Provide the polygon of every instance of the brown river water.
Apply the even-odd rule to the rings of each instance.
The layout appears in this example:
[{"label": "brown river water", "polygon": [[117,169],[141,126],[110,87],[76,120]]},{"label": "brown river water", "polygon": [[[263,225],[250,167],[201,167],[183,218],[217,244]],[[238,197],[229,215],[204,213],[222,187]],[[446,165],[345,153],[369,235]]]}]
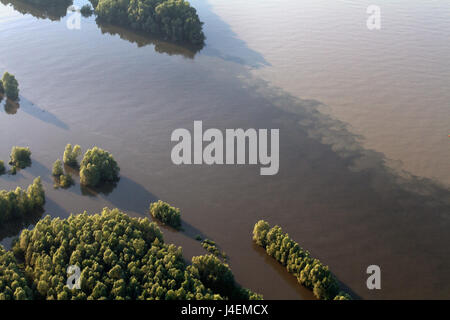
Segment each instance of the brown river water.
[{"label": "brown river water", "polygon": [[[192,0],[205,24],[206,46],[199,51],[139,35],[113,26],[97,25],[94,18],[81,18],[81,30],[67,29],[65,7],[47,11],[15,1],[2,0],[0,4],[0,73],[8,69],[20,82],[20,105],[12,105],[3,99],[0,105],[0,159],[7,162],[12,145],[30,146],[33,165],[15,175],[0,175],[0,189],[24,188],[37,176],[41,176],[47,194],[46,212],[54,217],[66,217],[71,213],[98,212],[104,207],[118,208],[133,216],[147,216],[149,202],[161,199],[181,208],[184,233],[163,228],[166,241],[182,245],[186,259],[205,252],[193,237],[200,234],[216,241],[230,257],[230,265],[239,283],[263,294],[266,299],[313,299],[312,294],[298,285],[296,280],[251,242],[251,230],[260,218],[279,225],[294,239],[329,266],[339,279],[355,296],[366,299],[431,298],[450,298],[450,171],[449,167],[450,101],[450,18],[450,4],[446,1],[393,1],[382,5],[382,30],[370,31],[365,27],[367,1],[308,1],[288,0],[246,1]],[[202,120],[204,128],[275,128],[280,130],[280,172],[273,176],[259,176],[259,166],[173,165],[171,159],[171,132],[179,127],[193,131],[193,120]],[[121,166],[121,178],[117,186],[98,190],[81,189],[79,182],[67,190],[53,189],[51,165],[62,154],[66,143],[80,144],[84,151],[95,145],[110,151]],[[380,265],[382,273],[382,290],[371,291],[366,288],[366,267],[373,264]],[[1,228],[0,239],[7,248],[22,226]],[[40,217],[32,217],[24,226],[33,225]]]}]

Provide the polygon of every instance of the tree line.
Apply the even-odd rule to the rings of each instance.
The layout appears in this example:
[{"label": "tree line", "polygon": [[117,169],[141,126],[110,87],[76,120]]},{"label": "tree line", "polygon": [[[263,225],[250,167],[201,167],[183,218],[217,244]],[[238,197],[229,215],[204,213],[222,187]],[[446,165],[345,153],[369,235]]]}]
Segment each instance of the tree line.
[{"label": "tree line", "polygon": [[295,276],[300,284],[313,291],[314,295],[319,299],[328,300],[347,300],[352,298],[344,292],[339,292],[339,283],[328,267],[323,265],[318,259],[311,257],[309,252],[301,248],[295,241],[291,239],[287,233],[283,233],[282,229],[278,226],[271,227],[266,221],[260,220],[255,224],[253,232],[253,240],[265,249],[268,255],[274,258],[285,267],[289,272]]},{"label": "tree line", "polygon": [[[132,218],[116,209],[112,210],[105,208],[101,214],[89,215],[85,213],[71,216],[65,219],[45,217],[30,230],[23,230],[19,238],[14,244],[11,252],[0,247],[0,299],[54,299],[65,300],[69,299],[90,300],[122,299],[126,300],[163,299],[260,299],[261,296],[239,286],[235,281],[232,273],[228,266],[212,255],[193,257],[190,265],[183,259],[181,247],[164,243],[163,235],[155,223],[146,218]],[[71,265],[80,267],[80,289],[70,288],[66,285],[68,277],[67,268]],[[18,261],[23,261],[23,265],[19,265]]]}]

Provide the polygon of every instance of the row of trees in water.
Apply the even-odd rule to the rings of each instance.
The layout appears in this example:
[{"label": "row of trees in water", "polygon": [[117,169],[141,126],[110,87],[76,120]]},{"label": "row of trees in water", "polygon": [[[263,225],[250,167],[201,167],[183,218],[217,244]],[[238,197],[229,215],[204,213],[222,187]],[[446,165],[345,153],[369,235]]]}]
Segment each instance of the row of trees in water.
[{"label": "row of trees in water", "polygon": [[[171,244],[164,243],[162,234],[157,225],[146,218],[132,218],[116,209],[112,210],[104,209],[101,214],[89,215],[85,213],[78,215],[72,215],[66,219],[52,219],[48,216],[38,222],[33,229],[23,231],[13,247],[12,251],[5,251],[0,246],[0,270],[4,270],[5,276],[0,277],[0,299],[149,299],[261,299],[261,296],[238,286],[228,266],[212,255],[194,257],[189,266],[183,258],[182,249]],[[68,277],[67,270],[68,266],[77,266],[80,270],[78,286],[71,289],[66,285]],[[19,266],[18,261],[23,261],[23,266]]]},{"label": "row of trees in water", "polygon": [[298,282],[313,291],[314,295],[319,299],[330,300],[347,300],[352,298],[344,292],[339,292],[339,283],[328,267],[324,265],[317,259],[311,257],[309,252],[304,250],[293,240],[278,226],[271,227],[266,221],[260,220],[255,224],[253,232],[253,240],[265,249],[268,255],[274,258],[285,267],[292,274],[297,277]]}]

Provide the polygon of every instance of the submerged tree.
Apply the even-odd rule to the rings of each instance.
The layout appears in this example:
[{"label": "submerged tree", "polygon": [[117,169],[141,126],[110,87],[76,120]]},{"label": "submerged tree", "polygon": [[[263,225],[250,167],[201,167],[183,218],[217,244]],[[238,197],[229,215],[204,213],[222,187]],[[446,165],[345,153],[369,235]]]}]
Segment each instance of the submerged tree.
[{"label": "submerged tree", "polygon": [[72,149],[72,144],[67,144],[64,151],[63,160],[64,164],[65,164],[72,167],[76,167],[78,166],[78,162],[77,158],[81,155],[81,148],[79,145],[75,145]]},{"label": "submerged tree", "polygon": [[160,200],[150,204],[150,212],[153,218],[160,220],[163,223],[171,226],[176,229],[180,229],[181,227],[180,210],[163,201]]},{"label": "submerged tree", "polygon": [[18,83],[15,77],[11,74],[7,72],[5,72],[2,78],[2,80],[4,91],[7,97],[12,100],[17,100],[18,98],[19,91],[18,87]]},{"label": "submerged tree", "polygon": [[94,187],[100,186],[102,183],[109,182],[116,182],[119,178],[119,173],[120,169],[113,157],[109,152],[104,150],[97,147],[94,147],[86,152],[81,163],[80,174],[80,182],[84,185]]},{"label": "submerged tree", "polygon": [[20,147],[14,146],[11,151],[9,164],[17,168],[23,169],[31,165],[31,152],[29,148],[27,147]]},{"label": "submerged tree", "polygon": [[62,164],[60,159],[57,159],[54,163],[52,169],[52,175],[56,177],[58,177],[64,173],[63,171]]}]

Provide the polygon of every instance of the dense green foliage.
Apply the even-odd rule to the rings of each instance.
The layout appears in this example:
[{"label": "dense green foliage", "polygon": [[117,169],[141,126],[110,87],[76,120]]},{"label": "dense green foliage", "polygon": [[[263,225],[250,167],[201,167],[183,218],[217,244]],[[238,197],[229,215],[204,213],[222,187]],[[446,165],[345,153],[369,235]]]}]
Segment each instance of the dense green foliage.
[{"label": "dense green foliage", "polygon": [[176,229],[180,229],[181,225],[180,210],[177,208],[173,207],[169,204],[160,200],[150,204],[150,208],[149,211],[153,218],[157,219],[163,223],[172,227]]},{"label": "dense green foliage", "polygon": [[62,164],[61,160],[57,159],[54,163],[52,169],[52,175],[56,177],[58,177],[64,173],[63,171]]},{"label": "dense green foliage", "polygon": [[161,36],[165,39],[173,41],[188,42],[194,44],[202,44],[205,38],[202,29],[203,23],[200,21],[195,8],[191,7],[188,1],[180,0],[96,0],[91,2],[99,19],[108,23],[121,25],[131,27],[132,29],[142,31]]},{"label": "dense green foliage", "polygon": [[78,162],[77,158],[81,155],[81,148],[79,145],[75,145],[73,148],[71,144],[67,144],[63,155],[63,160],[64,164],[74,167],[78,167]]},{"label": "dense green foliage", "polygon": [[215,256],[219,258],[221,258],[225,260],[227,259],[227,256],[225,252],[221,252],[215,242],[209,239],[204,239],[201,243],[202,247],[209,252]]},{"label": "dense green foliage", "polygon": [[25,191],[18,187],[13,191],[0,190],[0,223],[16,219],[20,219],[27,215],[37,211],[42,210],[45,203],[45,193],[39,177],[33,181],[33,183]]},{"label": "dense green foliage", "polygon": [[[5,93],[3,83],[4,82],[0,81],[0,95],[3,95]],[[0,102],[1,100],[2,96],[1,98],[0,96]]]},{"label": "dense green foliage", "polygon": [[[74,184],[74,180],[70,174],[64,174],[64,173],[61,161],[58,159],[54,162],[52,170],[52,174],[54,177],[55,182],[54,187],[57,188],[61,187],[62,188],[68,188]],[[66,150],[68,154],[69,155],[63,154],[67,157],[65,158],[69,158],[74,155],[70,145],[67,146],[70,146],[69,150],[66,146]],[[76,159],[77,155],[75,155],[74,159],[77,164]],[[74,151],[78,147],[79,149],[79,146],[75,146]],[[71,161],[72,165],[75,162]]]},{"label": "dense green foliage", "polygon": [[[37,223],[33,230],[24,230],[13,248],[16,258],[24,261],[24,272],[28,278],[28,287],[11,253],[0,251],[0,267],[4,264],[9,265],[9,277],[3,277],[2,287],[12,288],[3,297],[8,299],[15,298],[11,293],[19,292],[21,298],[49,299],[224,299],[237,297],[244,298],[260,298],[260,296],[238,286],[235,282],[232,274],[228,267],[212,256],[204,257],[194,257],[190,266],[183,260],[181,248],[164,243],[162,234],[156,224],[146,219],[131,218],[117,210],[104,209],[101,214],[91,215],[85,213],[64,219],[46,217]],[[68,278],[67,269],[70,264],[80,267],[80,289],[69,289],[66,284]]]},{"label": "dense green foliage", "polygon": [[0,175],[4,174],[6,171],[5,164],[4,166],[4,161],[0,160]]},{"label": "dense green foliage", "polygon": [[18,83],[15,77],[11,74],[7,72],[6,71],[3,75],[2,80],[4,91],[7,97],[12,100],[17,100],[19,94]]},{"label": "dense green foliage", "polygon": [[247,289],[242,288],[235,283],[234,277],[228,265],[221,262],[218,258],[213,255],[207,255],[203,256],[192,257],[192,266],[195,267],[200,279],[207,287],[220,294],[234,300],[258,300],[263,299],[261,295],[254,293]]},{"label": "dense green foliage", "polygon": [[339,286],[338,282],[327,266],[325,266],[317,259],[310,256],[309,252],[304,250],[294,241],[290,238],[288,234],[282,232],[282,229],[278,226],[271,228],[267,222],[261,220],[255,224],[253,232],[253,240],[259,245],[266,249],[266,252],[287,268],[288,271],[297,277],[299,283],[312,290],[315,296],[319,299],[331,300],[335,298],[338,294],[344,297],[348,297],[343,293],[339,293]]},{"label": "dense green foliage", "polygon": [[17,262],[12,252],[6,251],[0,244],[0,300],[23,300],[32,298],[32,290],[28,287],[26,279],[23,272],[19,267]]},{"label": "dense green foliage", "polygon": [[11,151],[9,164],[17,168],[23,169],[31,165],[31,152],[29,148],[24,147],[20,147],[14,146]]},{"label": "dense green foliage", "polygon": [[57,179],[58,185],[59,187],[64,188],[68,188],[74,184],[74,181],[71,175],[69,174],[61,174]]},{"label": "dense green foliage", "polygon": [[92,148],[94,149],[89,149],[85,154],[81,163],[80,174],[80,182],[84,185],[94,187],[98,186],[103,183],[108,182],[113,182],[119,180],[119,173],[120,169],[117,164],[112,155],[108,152],[97,147]]}]

